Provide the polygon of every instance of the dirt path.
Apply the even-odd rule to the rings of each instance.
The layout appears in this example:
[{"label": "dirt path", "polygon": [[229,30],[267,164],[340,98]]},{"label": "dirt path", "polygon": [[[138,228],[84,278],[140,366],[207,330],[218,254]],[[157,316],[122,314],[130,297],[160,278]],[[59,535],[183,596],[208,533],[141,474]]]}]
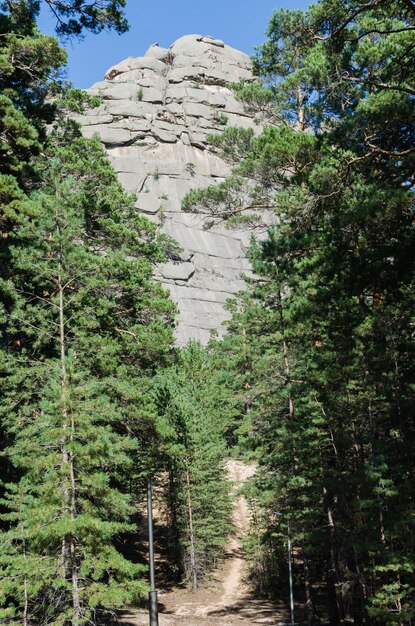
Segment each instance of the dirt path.
[{"label": "dirt path", "polygon": [[[234,626],[238,624],[242,626],[259,624],[273,626],[287,622],[285,608],[270,602],[254,599],[245,580],[245,563],[242,548],[242,539],[249,527],[249,509],[244,497],[235,497],[235,504],[233,514],[233,523],[235,531],[226,548],[226,556],[223,566],[213,573],[202,589],[194,594],[182,589],[159,593],[159,626],[175,626],[184,622],[188,626]],[[235,494],[243,483],[254,474],[255,468],[240,461],[230,460],[228,464],[229,477],[234,485],[233,489]],[[146,612],[124,615],[124,622],[131,626],[141,626],[148,625],[148,616]]]}]

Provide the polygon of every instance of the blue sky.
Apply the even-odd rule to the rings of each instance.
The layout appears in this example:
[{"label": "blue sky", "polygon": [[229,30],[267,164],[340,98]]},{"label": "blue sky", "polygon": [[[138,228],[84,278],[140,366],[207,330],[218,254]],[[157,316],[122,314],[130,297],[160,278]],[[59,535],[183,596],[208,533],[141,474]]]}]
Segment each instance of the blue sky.
[{"label": "blue sky", "polygon": [[[195,33],[223,39],[226,43],[249,54],[253,53],[253,48],[264,41],[269,17],[275,9],[283,8],[292,9],[305,8],[310,3],[304,0],[142,0],[127,0],[127,16],[130,23],[130,31],[122,36],[112,33],[102,33],[98,35],[87,35],[83,41],[73,41],[67,44],[69,58],[68,67],[68,77],[76,87],[84,88],[102,79],[106,69],[128,56],[142,56],[151,43],[158,42],[160,46],[168,47],[181,36]],[[42,32],[54,33],[54,22],[46,11],[41,15],[40,26]]]}]

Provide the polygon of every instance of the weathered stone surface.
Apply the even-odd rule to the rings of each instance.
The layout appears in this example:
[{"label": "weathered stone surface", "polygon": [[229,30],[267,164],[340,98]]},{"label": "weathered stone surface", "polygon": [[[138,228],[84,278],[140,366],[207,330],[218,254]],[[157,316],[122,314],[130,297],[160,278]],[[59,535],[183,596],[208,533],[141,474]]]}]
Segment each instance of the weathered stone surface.
[{"label": "weathered stone surface", "polygon": [[224,260],[238,258],[245,256],[241,248],[240,244],[231,237],[225,236],[219,233],[206,230],[203,230],[201,223],[200,229],[190,228],[181,223],[171,221],[165,224],[165,231],[177,240],[180,245],[194,252],[199,252],[220,258]]},{"label": "weathered stone surface", "polygon": [[124,117],[143,117],[143,110],[139,103],[135,101],[131,100],[121,100],[109,103],[107,109],[112,115]]},{"label": "weathered stone surface", "polygon": [[148,102],[158,104],[162,104],[164,99],[164,90],[151,87],[142,87],[140,86],[137,90],[136,96],[139,101]]},{"label": "weathered stone surface", "polygon": [[206,105],[189,102],[182,105],[186,115],[196,117],[201,117],[206,119],[210,119],[213,115],[213,111],[212,108]]},{"label": "weathered stone surface", "polygon": [[165,61],[167,58],[169,53],[169,49],[168,49],[161,47],[156,43],[151,45],[148,49],[145,54],[145,58],[150,57],[157,59],[161,61]]},{"label": "weathered stone surface", "polygon": [[95,83],[90,87],[88,91],[96,93],[105,89],[108,88],[109,84],[107,81],[103,80],[104,81],[99,81]]},{"label": "weathered stone surface", "polygon": [[165,94],[165,105],[168,105],[172,103],[180,103],[184,101],[187,97],[187,89],[182,85],[175,85],[169,84]]},{"label": "weathered stone surface", "polygon": [[175,102],[171,102],[171,103],[166,104],[163,110],[158,113],[157,117],[161,117],[159,116],[164,112],[165,116],[172,115],[177,119],[178,117],[180,118],[184,118],[184,114],[183,107],[179,104]]},{"label": "weathered stone surface", "polygon": [[[191,68],[191,72],[193,69],[193,65],[191,64],[191,60],[189,60],[189,55],[181,53],[174,55],[172,63],[172,68],[174,69],[186,67]],[[197,57],[197,63],[196,67],[202,68],[205,70],[209,68],[214,69],[214,61],[207,56],[205,57]]]},{"label": "weathered stone surface", "polygon": [[123,83],[117,82],[119,83],[111,83],[103,89],[102,97],[106,99],[115,100],[137,100],[138,90],[137,86],[135,84],[127,82]]},{"label": "weathered stone surface", "polygon": [[135,206],[141,211],[148,213],[153,214],[157,213],[160,209],[161,203],[160,198],[156,194],[143,192],[137,194],[137,200]]},{"label": "weathered stone surface", "polygon": [[138,193],[139,189],[140,179],[137,179],[137,174],[128,172],[118,172],[118,177],[126,192],[134,194],[134,193]]},{"label": "weathered stone surface", "polygon": [[172,133],[177,136],[180,136],[181,133],[186,131],[186,126],[183,124],[179,125],[174,123],[174,121],[170,121],[166,122],[159,118],[154,120],[152,126],[153,129],[160,129]]},{"label": "weathered stone surface", "polygon": [[165,143],[175,143],[177,140],[177,134],[165,130],[159,127],[155,126],[153,126],[152,132],[154,136],[157,140],[162,142]]},{"label": "weathered stone surface", "polygon": [[85,126],[83,129],[83,133],[88,139],[96,135],[100,138],[103,143],[107,145],[120,145],[129,142],[131,138],[131,134],[128,130],[110,125],[95,125],[91,126]]},{"label": "weathered stone surface", "polygon": [[150,87],[164,92],[167,89],[168,82],[166,78],[155,75],[151,75],[153,76],[143,77],[140,81],[140,87]]},{"label": "weathered stone surface", "polygon": [[174,284],[169,288],[175,300],[189,300],[193,302],[198,302],[209,303],[208,308],[212,304],[224,304],[231,295],[232,294],[221,291],[210,290],[203,288],[196,288],[191,286]]},{"label": "weathered stone surface", "polygon": [[184,281],[188,281],[193,275],[195,271],[195,268],[193,264],[189,262],[170,262],[164,264],[160,267],[160,271],[162,275],[165,279],[172,279]]},{"label": "weathered stone surface", "polygon": [[157,73],[162,74],[164,65],[160,60],[150,56],[146,55],[143,57],[129,57],[118,64],[113,66],[106,72],[105,77],[108,80],[112,80],[119,75],[131,70],[144,69],[149,69]]},{"label": "weathered stone surface", "polygon": [[189,35],[178,39],[168,50],[153,43],[143,57],[129,57],[108,70],[105,79],[92,86],[90,92],[101,96],[103,100],[99,107],[77,117],[86,136],[98,135],[104,143],[110,159],[125,189],[137,197],[135,206],[177,241],[183,250],[155,270],[155,278],[165,284],[180,307],[175,337],[180,345],[192,337],[206,343],[212,329],[221,330],[221,324],[229,315],[224,309],[225,301],[244,286],[243,275],[251,275],[250,263],[245,257],[251,233],[227,230],[220,224],[209,230],[205,229],[205,216],[185,213],[181,209],[181,200],[189,191],[218,183],[230,174],[230,166],[209,149],[206,137],[213,132],[220,132],[232,125],[260,130],[226,85],[228,81],[253,80],[248,56],[211,37],[196,35]]},{"label": "weathered stone surface", "polygon": [[199,58],[203,57],[208,51],[209,47],[202,42],[202,37],[198,35],[185,35],[174,42],[170,48],[171,54],[173,58],[181,54],[192,57]]},{"label": "weathered stone surface", "polygon": [[[185,81],[194,80],[203,84],[210,84],[225,85],[227,81],[227,77],[221,71],[207,68],[207,69],[202,66],[195,66],[189,65],[186,66],[175,68],[170,72],[169,77],[170,81],[174,83],[179,83]],[[236,79],[236,72],[228,79]]]},{"label": "weathered stone surface", "polygon": [[202,37],[201,41],[202,41],[211,45],[212,45],[223,48],[225,47],[225,45],[223,41],[218,39],[214,39],[214,38],[209,36],[207,37]]},{"label": "weathered stone surface", "polygon": [[137,138],[146,138],[151,132],[151,123],[148,119],[133,118],[129,118],[117,123],[118,125],[122,125],[125,129],[130,130],[132,134]]},{"label": "weathered stone surface", "polygon": [[84,115],[74,116],[74,120],[81,124],[83,126],[103,124],[110,124],[113,120],[113,116],[108,114],[100,115],[90,115],[86,114]]}]

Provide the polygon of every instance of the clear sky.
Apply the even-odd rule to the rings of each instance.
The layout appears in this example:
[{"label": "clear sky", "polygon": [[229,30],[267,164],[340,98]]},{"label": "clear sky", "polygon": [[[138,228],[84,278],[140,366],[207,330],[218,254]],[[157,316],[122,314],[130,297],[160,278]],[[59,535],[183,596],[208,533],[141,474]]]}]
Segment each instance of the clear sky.
[{"label": "clear sky", "polygon": [[[160,46],[168,47],[178,38],[187,34],[209,35],[222,39],[228,44],[249,54],[253,53],[253,48],[264,41],[269,18],[274,10],[282,8],[303,9],[310,3],[306,0],[143,0],[127,0],[127,15],[130,25],[130,31],[122,36],[112,33],[90,34],[82,41],[73,41],[66,44],[69,54],[68,77],[76,87],[85,88],[102,79],[106,70],[111,66],[129,56],[142,56],[152,43],[158,42]],[[53,33],[54,23],[49,14],[44,11],[41,16],[40,25],[42,32]]]}]

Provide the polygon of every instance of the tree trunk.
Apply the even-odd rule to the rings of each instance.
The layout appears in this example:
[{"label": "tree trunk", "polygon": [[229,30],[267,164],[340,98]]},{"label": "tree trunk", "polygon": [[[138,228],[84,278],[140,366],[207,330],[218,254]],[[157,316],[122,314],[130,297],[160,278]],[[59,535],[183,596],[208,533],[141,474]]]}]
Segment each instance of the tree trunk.
[{"label": "tree trunk", "polygon": [[306,607],[307,613],[307,622],[308,626],[312,626],[313,622],[313,604],[311,594],[311,585],[310,581],[308,561],[307,557],[303,555],[304,578],[305,582]]},{"label": "tree trunk", "polygon": [[352,603],[353,621],[356,626],[363,624],[364,612],[364,606],[367,595],[366,586],[360,566],[356,547],[354,539],[352,539],[352,543],[354,566],[356,574],[356,582],[353,587]]},{"label": "tree trunk", "polygon": [[286,340],[285,325],[283,311],[281,291],[278,286],[278,292],[277,296],[278,302],[278,312],[280,324],[280,329],[282,337],[283,356],[286,382],[288,385],[288,401],[289,415],[291,421],[294,417],[294,405],[292,397],[291,388],[291,375],[289,362],[288,357],[288,345]]},{"label": "tree trunk", "polygon": [[305,127],[304,104],[304,96],[302,91],[301,84],[297,84],[297,106],[298,126],[300,131],[303,131]]},{"label": "tree trunk", "polygon": [[183,565],[181,556],[177,551],[177,546],[179,543],[178,520],[178,511],[177,507],[178,499],[177,486],[176,488],[177,471],[171,466],[169,469],[169,483],[168,498],[169,520],[168,532],[169,554],[172,561],[180,568],[180,572],[178,574],[178,579],[183,573]]},{"label": "tree trunk", "polygon": [[[58,263],[58,278],[57,278],[59,294],[59,330],[60,352],[61,395],[62,433],[62,447],[61,451],[62,457],[62,463],[64,467],[68,465],[69,458],[67,448],[67,431],[68,427],[67,402],[67,381],[66,360],[65,337],[64,308],[64,293],[62,278],[62,252],[60,249]],[[61,550],[62,554],[63,568],[65,578],[69,577],[70,567],[69,563],[70,557],[68,553],[69,548],[67,540],[67,537],[63,537]],[[68,513],[69,507],[69,492],[65,482],[62,487],[63,510]],[[57,224],[57,236],[60,237],[60,228]]]},{"label": "tree trunk", "polygon": [[[71,532],[70,541],[71,567],[72,587],[72,600],[75,619],[75,624],[78,622],[81,616],[81,609],[79,596],[78,577],[78,566],[76,549],[77,545],[76,536]],[[69,456],[71,490],[71,519],[73,523],[75,523],[77,511],[76,510],[76,484],[74,462],[73,455],[72,452]],[[72,443],[74,439],[75,429],[75,424],[73,412],[71,412],[71,433],[70,437]]]},{"label": "tree trunk", "polygon": [[342,578],[340,573],[338,547],[337,549],[336,530],[334,521],[332,508],[329,501],[327,503],[328,497],[327,490],[324,489],[327,504],[326,505],[327,519],[330,532],[330,561],[329,559],[330,568],[328,576],[328,583],[329,601],[332,606],[335,602],[336,608],[332,616],[337,616],[333,624],[343,624],[345,616],[344,605],[342,595],[338,591],[342,584]]},{"label": "tree trunk", "polygon": [[[66,344],[64,310],[64,293],[65,287],[63,281],[63,251],[59,243],[58,262],[58,274],[57,279],[59,298],[59,329],[60,351],[61,383],[62,440],[62,464],[68,468],[70,487],[70,491],[64,483],[62,491],[64,510],[69,513],[73,523],[76,518],[76,485],[73,458],[68,452],[67,443],[69,426],[68,403],[68,386],[66,362]],[[65,578],[70,578],[72,583],[72,602],[74,614],[74,625],[80,621],[81,613],[79,594],[77,558],[76,551],[76,539],[73,533],[62,538],[63,567],[65,572]],[[70,433],[70,440],[73,441],[75,425],[73,413],[71,414]],[[58,241],[61,235],[60,218],[56,213],[56,224]],[[59,197],[56,203],[59,207]]]},{"label": "tree trunk", "polygon": [[338,609],[337,597],[335,583],[335,578],[334,573],[331,568],[327,573],[326,579],[327,593],[327,602],[329,617],[330,626],[339,626],[341,622]]},{"label": "tree trunk", "polygon": [[[24,598],[23,619],[23,626],[28,626],[28,598],[27,579],[25,575],[24,582]],[[28,558],[27,557],[26,552],[26,542],[27,541],[23,540],[23,551],[24,559]]]},{"label": "tree trunk", "polygon": [[79,596],[78,575],[78,571],[76,549],[76,540],[75,536],[71,533],[70,542],[71,564],[72,590],[72,602],[74,615],[73,626],[77,625],[79,623],[81,616],[81,609]]},{"label": "tree trunk", "polygon": [[197,578],[196,563],[195,544],[193,522],[193,516],[191,495],[190,488],[190,480],[188,466],[186,461],[186,484],[187,496],[188,514],[189,528],[190,550],[190,569],[192,585],[192,591],[196,593],[197,587]]}]

